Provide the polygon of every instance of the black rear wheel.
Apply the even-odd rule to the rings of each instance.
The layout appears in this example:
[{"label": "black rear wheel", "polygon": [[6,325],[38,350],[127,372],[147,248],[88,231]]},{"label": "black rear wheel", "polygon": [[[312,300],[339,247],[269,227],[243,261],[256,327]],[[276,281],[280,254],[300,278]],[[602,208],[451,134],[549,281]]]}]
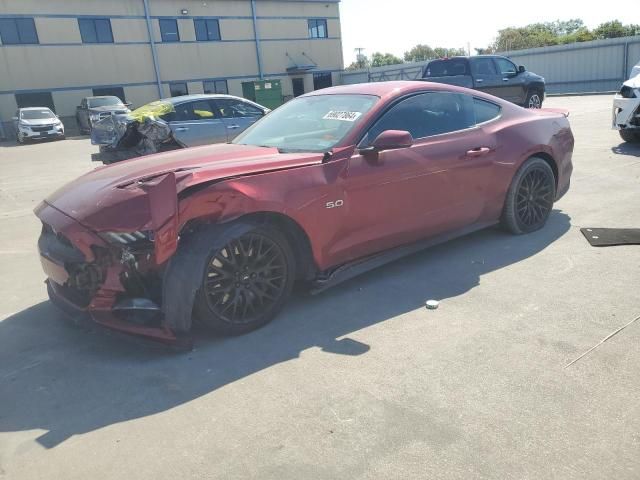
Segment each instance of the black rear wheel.
[{"label": "black rear wheel", "polygon": [[525,108],[531,108],[538,109],[542,107],[543,100],[542,99],[542,95],[540,92],[533,90],[528,93],[525,102]]},{"label": "black rear wheel", "polygon": [[502,223],[507,230],[515,234],[520,234],[532,232],[544,226],[553,207],[556,192],[555,183],[555,177],[553,171],[547,162],[540,158],[532,157],[523,164],[514,177],[508,191],[502,217]]},{"label": "black rear wheel", "polygon": [[230,241],[225,245],[212,251],[209,256],[201,286],[196,299],[196,317],[202,323],[220,333],[227,334],[238,334],[247,332],[266,324],[281,310],[290,294],[294,283],[295,261],[292,251],[284,236],[274,229],[268,227],[260,226]]}]

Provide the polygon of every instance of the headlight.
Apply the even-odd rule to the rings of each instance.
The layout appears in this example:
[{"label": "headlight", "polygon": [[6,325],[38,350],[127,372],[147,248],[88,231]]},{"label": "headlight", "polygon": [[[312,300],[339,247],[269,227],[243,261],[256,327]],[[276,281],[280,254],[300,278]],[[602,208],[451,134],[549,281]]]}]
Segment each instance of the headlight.
[{"label": "headlight", "polygon": [[140,246],[154,242],[154,235],[152,231],[135,231],[130,233],[116,232],[107,232],[99,233],[99,236],[104,240],[112,244],[122,246]]},{"label": "headlight", "polygon": [[96,122],[100,120],[100,115],[98,114],[92,114],[90,115],[90,119],[92,122]]},{"label": "headlight", "polygon": [[627,86],[622,86],[622,87],[619,93],[624,98],[635,98],[636,96],[636,92],[631,87]]},{"label": "headlight", "polygon": [[30,126],[25,124],[21,122],[18,123],[20,124],[18,124],[20,128],[26,129],[30,129]]}]

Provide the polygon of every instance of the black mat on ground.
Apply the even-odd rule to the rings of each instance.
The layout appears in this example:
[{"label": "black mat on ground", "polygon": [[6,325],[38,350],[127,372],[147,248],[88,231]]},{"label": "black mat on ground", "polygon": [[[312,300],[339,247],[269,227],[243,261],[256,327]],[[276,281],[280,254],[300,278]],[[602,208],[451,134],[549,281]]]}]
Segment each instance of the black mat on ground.
[{"label": "black mat on ground", "polygon": [[640,228],[636,229],[597,228],[582,228],[581,231],[587,240],[592,246],[597,247],[623,245],[640,245]]}]

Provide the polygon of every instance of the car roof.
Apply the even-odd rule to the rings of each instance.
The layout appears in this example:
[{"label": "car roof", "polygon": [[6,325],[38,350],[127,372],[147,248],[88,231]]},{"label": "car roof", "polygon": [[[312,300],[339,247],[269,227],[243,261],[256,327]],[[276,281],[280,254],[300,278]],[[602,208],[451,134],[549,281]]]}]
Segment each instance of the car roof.
[{"label": "car roof", "polygon": [[109,98],[120,98],[115,95],[103,95],[101,96],[89,96],[84,98],[88,99],[92,99]]},{"label": "car roof", "polygon": [[347,94],[374,95],[383,98],[393,96],[399,96],[416,91],[424,90],[435,91],[451,91],[462,92],[467,90],[455,86],[439,83],[420,81],[388,81],[384,82],[376,82],[345,85],[326,88],[305,94],[304,96]]}]

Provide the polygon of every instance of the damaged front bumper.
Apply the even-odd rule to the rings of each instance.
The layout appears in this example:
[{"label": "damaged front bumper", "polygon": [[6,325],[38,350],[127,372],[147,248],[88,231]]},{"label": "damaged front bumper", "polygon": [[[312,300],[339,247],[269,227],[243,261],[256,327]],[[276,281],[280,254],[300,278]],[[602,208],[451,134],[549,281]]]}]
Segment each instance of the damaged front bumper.
[{"label": "damaged front bumper", "polygon": [[[38,241],[38,246],[42,267],[47,277],[47,290],[51,301],[69,315],[78,318],[89,318],[102,327],[183,349],[191,343],[189,333],[191,311],[189,307],[189,323],[176,324],[162,309],[164,274],[168,264],[167,259],[175,249],[176,226],[172,218],[159,219],[165,223],[146,237],[141,232],[127,233],[97,233],[47,203],[41,203],[34,211],[42,222],[42,231]],[[168,183],[176,180],[170,176],[164,185],[160,181],[155,192],[162,195]]]},{"label": "damaged front bumper", "polygon": [[636,96],[631,98],[627,98],[618,93],[615,96],[613,101],[612,116],[612,128],[617,130],[622,129],[631,129],[636,128],[640,129],[640,96]]}]

